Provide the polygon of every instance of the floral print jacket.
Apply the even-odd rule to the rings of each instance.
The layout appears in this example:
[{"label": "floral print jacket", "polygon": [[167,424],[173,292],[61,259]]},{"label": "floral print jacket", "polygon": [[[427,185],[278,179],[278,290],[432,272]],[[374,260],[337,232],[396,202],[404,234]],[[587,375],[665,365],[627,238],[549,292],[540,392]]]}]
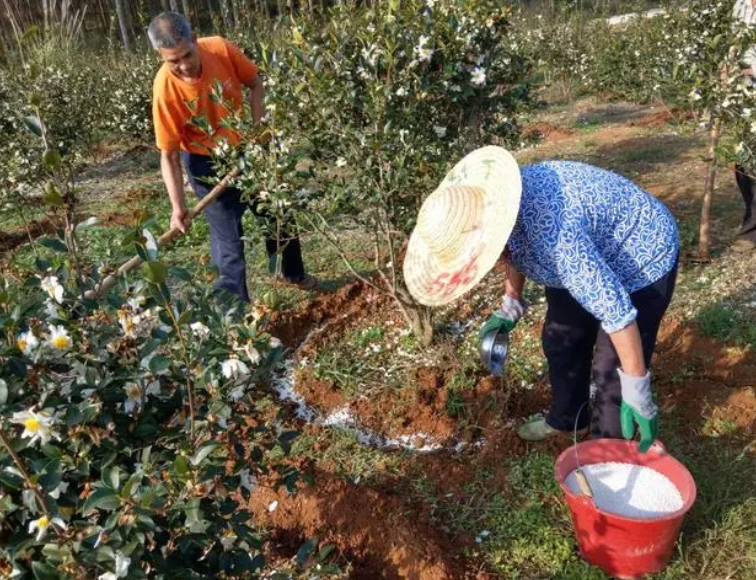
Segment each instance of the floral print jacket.
[{"label": "floral print jacket", "polygon": [[549,287],[566,289],[582,306],[599,320],[607,334],[620,330],[635,320],[637,314],[629,294],[655,283],[674,267],[679,251],[679,236],[674,218],[662,203],[627,179],[609,171],[583,163],[563,161],[550,161],[522,167],[523,190],[518,218],[508,244],[510,259],[520,272],[536,282]]}]

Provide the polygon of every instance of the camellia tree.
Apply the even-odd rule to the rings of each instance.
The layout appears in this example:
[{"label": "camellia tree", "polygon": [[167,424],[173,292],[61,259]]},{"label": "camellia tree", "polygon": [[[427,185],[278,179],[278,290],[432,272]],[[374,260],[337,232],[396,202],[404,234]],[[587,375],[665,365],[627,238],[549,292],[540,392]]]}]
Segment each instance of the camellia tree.
[{"label": "camellia tree", "polygon": [[[209,285],[198,284],[206,272],[171,268],[161,262],[154,237],[143,223],[127,235],[121,245],[136,250],[145,261],[142,275],[122,283],[100,301],[85,298],[103,274],[97,264],[84,264],[74,233],[85,235],[86,221],[44,241],[53,254],[37,258],[33,272],[6,266],[0,278],[0,573],[3,577],[70,580],[255,578],[264,567],[261,533],[255,529],[246,505],[260,475],[270,475],[273,482],[293,490],[299,474],[282,460],[296,434],[257,411],[255,385],[263,381],[280,351],[280,341],[264,332],[264,317],[241,321],[212,297]],[[55,131],[35,116],[26,124],[45,141],[42,169],[48,180],[46,201],[53,207],[72,203],[72,184],[61,171],[61,153],[53,147]]]},{"label": "camellia tree", "polygon": [[[700,224],[698,258],[706,262],[710,257],[710,214],[718,157],[743,164],[749,171],[754,169],[753,154],[756,135],[756,92],[748,78],[743,73],[744,65],[743,58],[747,50],[756,44],[756,30],[734,20],[732,14],[732,2],[695,0],[689,4],[687,25],[682,29],[686,37],[685,47],[674,74],[690,87],[688,99],[691,106],[700,116],[709,118],[710,129],[709,152],[709,164],[704,190]],[[737,136],[733,143],[720,148],[720,137],[725,130]]]},{"label": "camellia tree", "polygon": [[[430,310],[412,300],[401,278],[402,249],[415,221],[422,199],[436,187],[452,163],[477,146],[493,143],[509,146],[519,145],[518,115],[530,105],[529,62],[520,56],[520,47],[511,34],[510,12],[499,3],[487,0],[412,0],[377,3],[372,9],[356,11],[351,4],[335,6],[326,22],[291,21],[289,30],[279,28],[272,42],[259,44],[254,51],[267,75],[268,113],[267,138],[246,139],[246,148],[229,156],[244,171],[239,182],[246,190],[260,192],[273,208],[296,213],[299,226],[324,236],[363,282],[392,297],[421,343],[430,343],[433,333]],[[369,278],[359,274],[340,245],[339,230],[347,226],[359,228],[371,238],[376,276]]]}]

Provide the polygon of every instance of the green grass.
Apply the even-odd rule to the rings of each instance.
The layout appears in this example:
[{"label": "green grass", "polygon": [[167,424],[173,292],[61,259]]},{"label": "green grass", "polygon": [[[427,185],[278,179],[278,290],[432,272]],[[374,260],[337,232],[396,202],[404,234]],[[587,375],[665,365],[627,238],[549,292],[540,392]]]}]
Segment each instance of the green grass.
[{"label": "green grass", "polygon": [[404,452],[387,452],[361,445],[353,434],[336,429],[323,429],[313,432],[308,430],[296,439],[292,447],[292,455],[312,460],[320,470],[336,473],[352,481],[367,485],[380,483],[388,479],[404,475],[404,461],[409,455]]},{"label": "green grass", "polygon": [[390,367],[392,355],[388,347],[384,347],[383,343],[387,333],[386,329],[380,326],[368,326],[368,327],[347,331],[334,340],[330,341],[321,348],[313,361],[314,375],[317,379],[328,381],[348,398],[366,395],[368,392],[375,393],[376,388],[397,389],[405,385],[403,367]]},{"label": "green grass", "polygon": [[703,336],[716,339],[721,342],[744,346],[756,347],[756,327],[753,323],[753,312],[736,309],[728,304],[716,303],[702,307],[695,319],[700,331]]}]

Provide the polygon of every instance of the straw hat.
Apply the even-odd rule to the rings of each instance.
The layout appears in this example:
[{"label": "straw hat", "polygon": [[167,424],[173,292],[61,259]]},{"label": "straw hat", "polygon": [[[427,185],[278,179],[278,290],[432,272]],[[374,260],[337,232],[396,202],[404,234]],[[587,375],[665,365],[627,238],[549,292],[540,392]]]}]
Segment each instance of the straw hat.
[{"label": "straw hat", "polygon": [[519,208],[522,188],[520,172],[516,161],[508,151],[500,147],[488,146],[472,152],[463,159],[450,171],[436,190],[428,196],[421,207],[415,228],[410,238],[403,269],[406,285],[411,294],[418,302],[431,307],[449,303],[475,286],[488,272],[499,258],[515,224]]}]

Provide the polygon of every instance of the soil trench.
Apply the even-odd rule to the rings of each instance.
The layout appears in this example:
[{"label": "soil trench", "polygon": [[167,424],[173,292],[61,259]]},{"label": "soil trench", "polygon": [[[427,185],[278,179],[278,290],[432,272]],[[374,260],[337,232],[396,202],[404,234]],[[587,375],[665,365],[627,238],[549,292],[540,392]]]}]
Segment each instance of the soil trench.
[{"label": "soil trench", "polygon": [[[277,492],[264,487],[253,494],[251,509],[258,521],[276,529],[273,538],[274,550],[277,545],[296,549],[306,539],[317,536],[322,544],[333,544],[355,566],[351,577],[355,580],[459,580],[472,577],[464,573],[463,563],[451,556],[458,551],[424,518],[419,516],[396,495],[367,487],[360,487],[326,473],[318,473],[314,476],[317,485],[302,487],[295,496],[289,496],[283,488]],[[275,501],[279,502],[275,510],[269,512],[269,506]]]}]

